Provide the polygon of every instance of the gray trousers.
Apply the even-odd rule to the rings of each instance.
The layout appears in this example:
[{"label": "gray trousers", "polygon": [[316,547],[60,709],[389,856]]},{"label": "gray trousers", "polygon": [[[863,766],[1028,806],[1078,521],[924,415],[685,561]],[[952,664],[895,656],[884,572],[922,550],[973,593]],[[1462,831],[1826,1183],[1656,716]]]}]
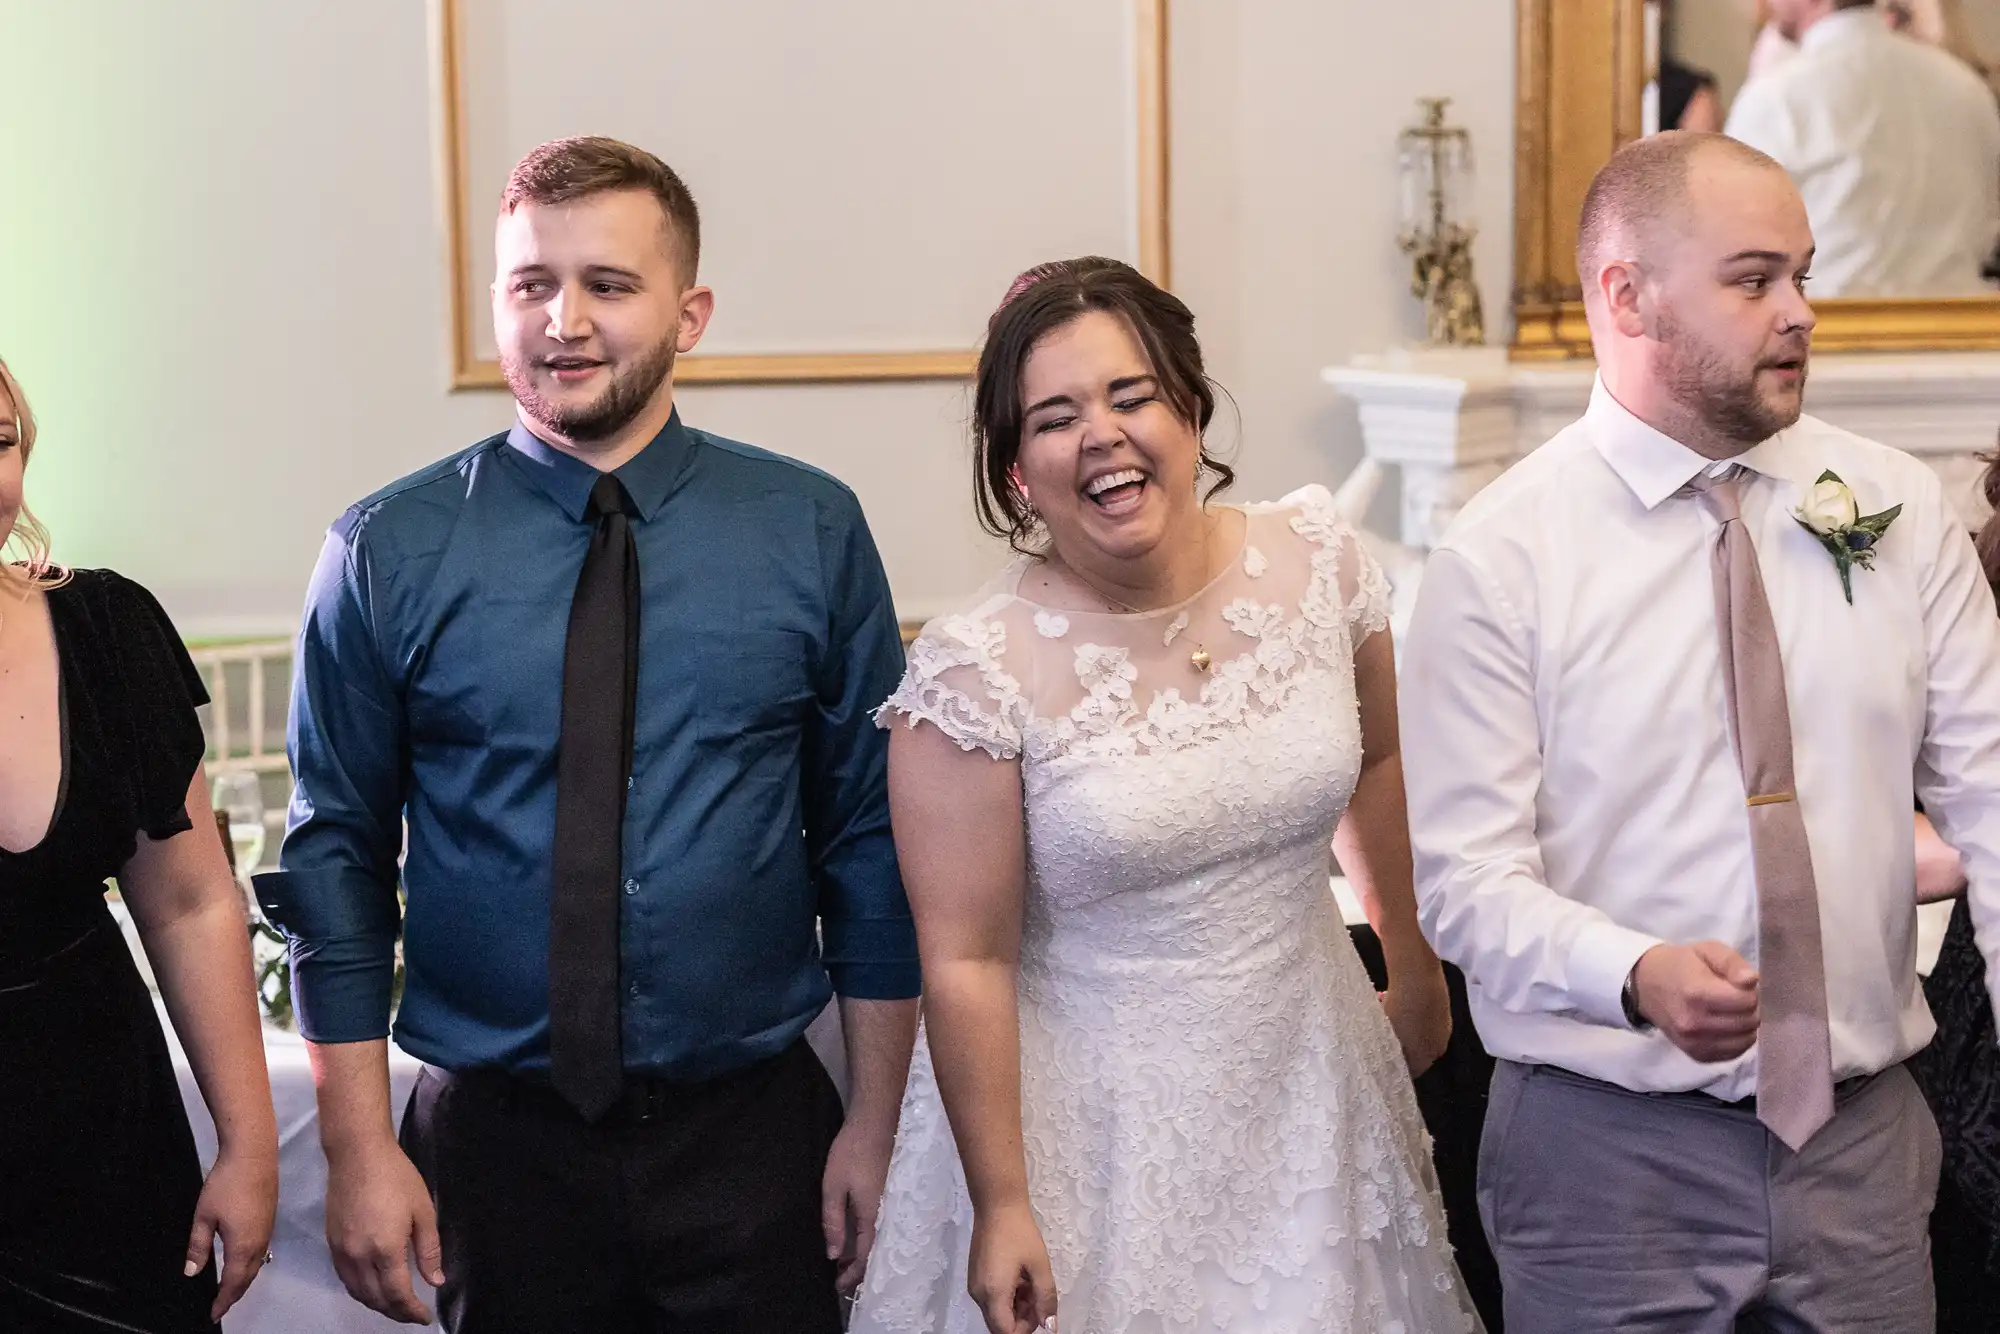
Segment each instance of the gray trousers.
[{"label": "gray trousers", "polygon": [[1495,1071],[1478,1166],[1480,1210],[1502,1274],[1507,1334],[1862,1334],[1931,1334],[1936,1327],[1927,1230],[1942,1158],[1937,1127],[1911,1075],[1900,1066],[1842,1087],[1834,1119],[1795,1155],[1762,1128],[1753,1111],[1690,1095],[1637,1094],[1560,1070],[1501,1061]]}]

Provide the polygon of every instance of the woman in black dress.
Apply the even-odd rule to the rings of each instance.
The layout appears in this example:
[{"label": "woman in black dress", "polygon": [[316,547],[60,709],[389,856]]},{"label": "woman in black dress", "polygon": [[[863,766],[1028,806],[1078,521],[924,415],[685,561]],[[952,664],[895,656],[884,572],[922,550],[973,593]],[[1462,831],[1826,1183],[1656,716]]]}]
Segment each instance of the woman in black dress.
[{"label": "woman in black dress", "polygon": [[[200,769],[205,746],[195,711],[206,693],[165,613],[143,588],[106,571],[65,572],[47,563],[45,535],[22,505],[22,481],[35,427],[18,386],[0,362],[0,544],[22,543],[26,562],[0,565],[0,1330],[209,1332],[265,1262],[277,1199],[277,1142],[253,984],[243,899],[230,876]],[[105,880],[114,875],[135,918],[170,1014],[217,1126],[220,1153],[205,1183],[154,1004],[105,902]],[[225,1260],[219,1279],[212,1245],[220,1239]]]},{"label": "woman in black dress", "polygon": [[[1937,962],[1925,983],[1926,997],[1938,1024],[1938,1036],[1911,1064],[1938,1121],[1943,1145],[1943,1167],[1931,1229],[1939,1334],[1992,1334],[2000,1329],[2000,1045],[1982,957],[1974,940],[1968,905],[1962,896],[1955,906]],[[1994,517],[1979,534],[1977,546],[1986,575],[2000,598],[2000,516]],[[2000,506],[2000,459],[1988,467],[1983,484],[1988,501]],[[1919,815],[1920,863],[1927,830]],[[1957,884],[1945,887],[1963,889],[1963,876],[1953,876]]]}]

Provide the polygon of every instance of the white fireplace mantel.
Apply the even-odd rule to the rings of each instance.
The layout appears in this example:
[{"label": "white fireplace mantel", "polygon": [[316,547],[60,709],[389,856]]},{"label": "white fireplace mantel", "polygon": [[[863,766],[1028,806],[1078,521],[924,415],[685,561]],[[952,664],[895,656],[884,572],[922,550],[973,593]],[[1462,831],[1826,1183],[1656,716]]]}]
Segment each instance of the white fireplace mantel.
[{"label": "white fireplace mantel", "polygon": [[[1401,542],[1422,552],[1434,547],[1464,502],[1509,466],[1584,413],[1594,378],[1593,363],[1511,363],[1503,349],[1440,350],[1369,355],[1323,370],[1322,379],[1358,405],[1367,458],[1400,470],[1402,485]],[[1913,453],[1936,469],[1971,527],[1988,513],[1975,483],[2000,429],[2000,352],[1900,354],[1821,354],[1813,358],[1806,410],[1837,426]]]}]

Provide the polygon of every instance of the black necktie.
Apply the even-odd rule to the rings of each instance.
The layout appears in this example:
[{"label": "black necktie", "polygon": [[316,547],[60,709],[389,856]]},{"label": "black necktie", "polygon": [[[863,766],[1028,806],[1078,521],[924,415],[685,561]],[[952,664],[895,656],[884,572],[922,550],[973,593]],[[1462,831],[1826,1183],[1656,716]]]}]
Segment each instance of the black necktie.
[{"label": "black necktie", "polygon": [[585,519],[596,521],[576,587],[567,630],[558,749],[549,956],[551,1078],[556,1090],[589,1121],[597,1121],[618,1097],[622,1084],[619,927],[622,827],[632,754],[640,608],[638,560],[621,482],[603,473],[593,487]]}]

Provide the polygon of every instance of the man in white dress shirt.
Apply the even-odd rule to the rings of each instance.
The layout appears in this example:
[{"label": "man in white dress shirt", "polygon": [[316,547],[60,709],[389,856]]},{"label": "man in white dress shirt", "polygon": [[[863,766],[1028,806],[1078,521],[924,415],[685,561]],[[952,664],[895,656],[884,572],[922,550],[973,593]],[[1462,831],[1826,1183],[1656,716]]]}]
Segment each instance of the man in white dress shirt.
[{"label": "man in white dress shirt", "polygon": [[1799,55],[1742,87],[1726,121],[1727,134],[1770,155],[1788,170],[1801,192],[1818,246],[1814,293],[1828,297],[1963,297],[1992,293],[1981,272],[2000,238],[2000,103],[1976,72],[1943,49],[1891,31],[1870,0],[1770,0],[1773,19],[1781,32],[1799,42]]},{"label": "man in white dress shirt", "polygon": [[[1968,538],[1931,470],[1913,457],[1800,415],[1813,315],[1802,293],[1814,243],[1799,196],[1777,164],[1722,136],[1667,133],[1627,145],[1600,174],[1586,202],[1578,255],[1600,374],[1587,413],[1472,499],[1428,563],[1402,656],[1402,724],[1421,913],[1437,952],[1465,970],[1480,1036],[1498,1060],[1480,1161],[1481,1209],[1502,1270],[1509,1334],[1597,1331],[1926,1331],[1933,1325],[1926,1227],[1938,1173],[1938,1131],[1902,1063],[1934,1034],[1915,970],[1913,795],[1964,854],[1981,948],[2000,970],[2000,624]],[[1831,550],[1793,516],[1829,469],[1859,505],[1822,491],[1815,510],[1850,519],[1902,508],[1851,576],[1851,605]],[[1768,746],[1786,771],[1774,783],[1749,774]]]}]

